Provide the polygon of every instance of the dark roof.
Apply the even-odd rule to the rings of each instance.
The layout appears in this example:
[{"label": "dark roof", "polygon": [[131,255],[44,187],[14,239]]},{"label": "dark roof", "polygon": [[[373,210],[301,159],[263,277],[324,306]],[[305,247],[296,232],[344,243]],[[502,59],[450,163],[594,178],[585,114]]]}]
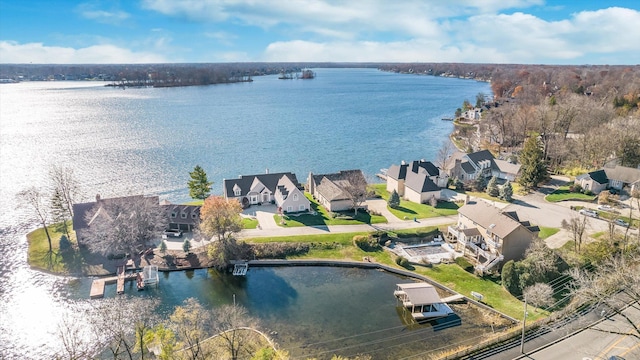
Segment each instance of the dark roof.
[{"label": "dark roof", "polygon": [[430,179],[426,173],[410,173],[407,177],[405,182],[405,186],[419,193],[437,191],[441,189]]},{"label": "dark roof", "polygon": [[475,173],[476,170],[475,169],[471,163],[467,161],[461,163],[461,167],[464,172],[468,174],[472,174]]},{"label": "dark roof", "polygon": [[78,230],[88,228],[87,218],[87,214],[93,211],[95,212],[99,209],[98,204],[108,204],[112,202],[119,201],[136,200],[134,199],[146,198],[159,203],[159,199],[158,196],[145,197],[142,195],[137,195],[121,197],[101,199],[98,194],[97,199],[98,201],[82,203],[73,204],[73,230]]},{"label": "dark roof", "polygon": [[283,173],[273,173],[254,175],[244,175],[237,179],[225,179],[223,182],[223,187],[225,192],[225,196],[229,198],[237,197],[234,192],[234,186],[237,185],[241,188],[241,196],[245,196],[249,191],[253,182],[256,178],[268,189],[273,193],[275,193],[276,187],[282,176],[286,176],[298,187],[300,187],[295,174],[288,172]]},{"label": "dark roof", "polygon": [[164,208],[167,215],[168,222],[171,224],[184,224],[195,225],[199,222],[200,216],[200,211],[201,207],[196,205],[187,205],[168,204],[164,205],[160,205]]},{"label": "dark roof", "polygon": [[439,171],[437,167],[432,163],[428,161],[425,161],[421,160],[419,161],[413,161],[412,164],[412,172],[417,173],[420,171],[420,168],[424,169],[428,174],[430,176],[437,176],[439,175]]},{"label": "dark roof", "polygon": [[391,178],[396,180],[405,179],[408,166],[408,164],[402,164],[400,165],[392,165],[387,171],[387,176]]},{"label": "dark roof", "polygon": [[600,184],[606,184],[610,181],[609,180],[605,171],[605,170],[600,169],[602,170],[599,170],[588,173],[589,177],[593,180]]},{"label": "dark roof", "polygon": [[632,168],[617,165],[613,168],[604,167],[604,171],[609,179],[614,180],[618,180],[626,184],[632,184],[640,180],[640,169]]},{"label": "dark roof", "polygon": [[489,150],[484,150],[476,152],[467,154],[467,156],[470,160],[476,164],[483,160],[490,160],[493,166],[494,163],[493,160],[495,159],[494,157]]}]

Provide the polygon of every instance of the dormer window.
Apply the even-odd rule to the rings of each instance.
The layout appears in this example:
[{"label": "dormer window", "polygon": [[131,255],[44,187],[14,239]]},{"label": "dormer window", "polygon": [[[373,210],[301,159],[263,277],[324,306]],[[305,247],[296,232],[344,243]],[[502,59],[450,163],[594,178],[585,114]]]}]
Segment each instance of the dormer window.
[{"label": "dormer window", "polygon": [[293,201],[298,201],[298,194],[293,194]]},{"label": "dormer window", "polygon": [[191,213],[191,218],[194,219],[196,219],[196,215],[194,212],[192,215]]},{"label": "dormer window", "polygon": [[176,217],[176,213],[174,212],[171,213],[171,218],[175,218]]},{"label": "dormer window", "polygon": [[233,187],[234,195],[235,196],[237,197],[241,196],[241,189],[237,184]]},{"label": "dormer window", "polygon": [[187,214],[185,213],[181,213],[181,217],[184,219],[187,218]]}]

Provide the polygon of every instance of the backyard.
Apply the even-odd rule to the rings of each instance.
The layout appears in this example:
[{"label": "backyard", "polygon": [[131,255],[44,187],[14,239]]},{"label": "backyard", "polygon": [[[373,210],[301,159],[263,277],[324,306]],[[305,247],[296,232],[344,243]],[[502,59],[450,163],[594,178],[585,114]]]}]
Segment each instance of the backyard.
[{"label": "backyard", "polygon": [[[439,202],[435,207],[425,204],[420,204],[404,200],[401,199],[399,207],[394,208],[388,207],[390,212],[400,219],[411,219],[416,218],[421,219],[442,216],[456,215],[459,205],[452,202]],[[386,189],[386,184],[376,184],[371,186],[375,193],[381,197],[387,202],[391,194]]]}]

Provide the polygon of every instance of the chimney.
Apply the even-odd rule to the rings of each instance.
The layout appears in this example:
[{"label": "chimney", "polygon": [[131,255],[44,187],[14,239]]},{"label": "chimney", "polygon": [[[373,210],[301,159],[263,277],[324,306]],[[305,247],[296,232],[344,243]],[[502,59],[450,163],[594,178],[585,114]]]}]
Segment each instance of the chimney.
[{"label": "chimney", "polygon": [[100,202],[101,199],[100,194],[96,194],[96,198],[95,196],[96,200],[96,202]]},{"label": "chimney", "polygon": [[401,163],[401,165],[406,165],[406,161],[404,160],[402,160]]},{"label": "chimney", "polygon": [[269,174],[269,170],[270,169],[266,168],[265,173],[268,174]]}]

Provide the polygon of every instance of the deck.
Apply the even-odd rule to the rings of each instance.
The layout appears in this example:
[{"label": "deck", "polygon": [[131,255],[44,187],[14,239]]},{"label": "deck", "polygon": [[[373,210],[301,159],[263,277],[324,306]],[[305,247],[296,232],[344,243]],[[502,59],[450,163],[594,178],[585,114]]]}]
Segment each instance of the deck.
[{"label": "deck", "polygon": [[137,279],[137,273],[133,272],[135,273],[122,274],[115,276],[101,278],[93,280],[91,287],[90,294],[90,299],[104,298],[105,288],[107,284],[112,284],[116,283],[116,290],[117,294],[124,294],[124,286],[126,281],[133,281]]}]

